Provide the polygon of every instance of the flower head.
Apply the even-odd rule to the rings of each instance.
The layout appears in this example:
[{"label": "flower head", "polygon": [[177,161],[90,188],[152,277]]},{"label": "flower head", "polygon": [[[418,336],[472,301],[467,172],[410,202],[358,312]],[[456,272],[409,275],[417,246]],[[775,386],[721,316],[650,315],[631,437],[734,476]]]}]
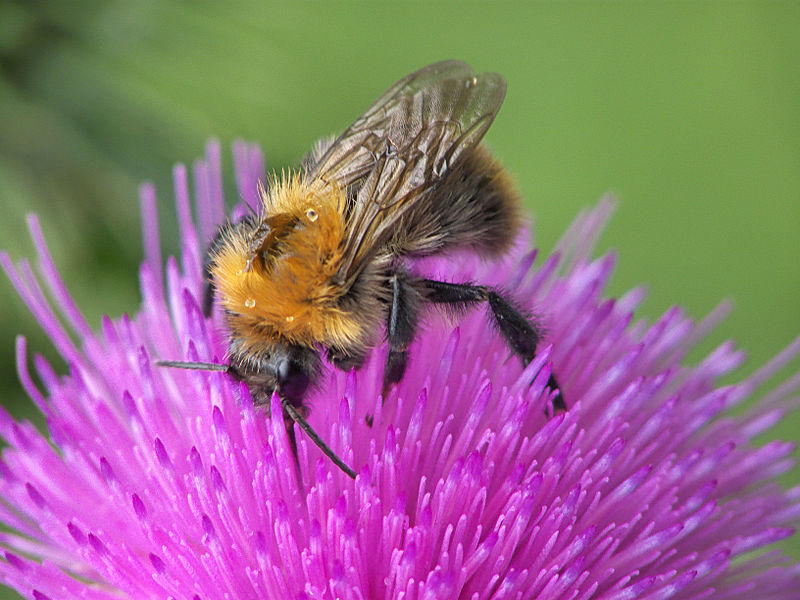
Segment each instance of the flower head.
[{"label": "flower head", "polygon": [[[782,492],[773,479],[791,467],[791,444],[775,441],[757,448],[752,441],[797,406],[797,375],[736,417],[730,412],[799,352],[800,339],[742,383],[719,388],[714,382],[737,367],[743,355],[726,342],[694,368],[681,364],[685,353],[725,314],[725,305],[697,325],[675,308],[651,325],[632,323],[632,312],[644,296],[639,288],[616,300],[602,297],[615,258],[591,259],[592,248],[612,208],[607,201],[578,217],[553,254],[536,269],[525,238],[503,262],[487,265],[470,256],[421,260],[414,268],[453,281],[471,280],[505,287],[521,305],[545,315],[549,344],[526,369],[513,359],[479,310],[453,322],[432,314],[412,349],[407,375],[382,403],[380,396],[384,350],[379,347],[361,370],[347,374],[330,368],[313,401],[310,423],[359,476],[351,481],[298,431],[299,481],[277,399],[273,398],[270,416],[252,406],[247,390],[223,373],[162,369],[153,364],[160,359],[224,361],[227,340],[219,322],[205,319],[200,308],[204,243],[224,217],[219,146],[213,142],[193,170],[195,221],[185,167],[175,168],[175,193],[181,233],[181,257],[167,259],[163,274],[153,188],[142,187],[145,257],[140,272],[143,304],[135,317],[105,318],[98,333],[87,325],[59,277],[34,217],[29,222],[38,254],[38,276],[27,262],[0,257],[9,277],[69,365],[69,375],[60,376],[39,356],[32,361],[47,392],[37,389],[28,370],[24,337],[16,343],[21,383],[47,419],[49,438],[0,412],[0,432],[7,443],[0,462],[0,520],[5,525],[0,580],[29,598],[199,598],[535,598],[540,599],[793,598],[800,583],[800,567],[779,553],[760,550],[791,534],[800,513],[800,487]],[[255,206],[264,164],[257,149],[238,142],[234,149],[238,191],[245,205]],[[570,409],[553,416],[547,379],[554,363]]]}]

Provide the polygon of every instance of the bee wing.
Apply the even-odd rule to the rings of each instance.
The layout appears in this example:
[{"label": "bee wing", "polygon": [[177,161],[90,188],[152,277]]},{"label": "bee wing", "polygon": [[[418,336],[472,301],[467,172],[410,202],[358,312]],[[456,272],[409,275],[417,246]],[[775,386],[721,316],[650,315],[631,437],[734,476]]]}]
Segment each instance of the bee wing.
[{"label": "bee wing", "polygon": [[396,230],[411,213],[418,211],[422,200],[460,155],[480,141],[498,112],[505,94],[505,80],[496,73],[475,74],[469,65],[458,61],[446,61],[431,65],[407,76],[392,86],[328,148],[312,168],[311,176],[325,182],[335,180],[339,185],[357,189],[356,202],[349,215],[347,238],[345,243],[343,273],[348,280],[357,275],[361,265],[392,240]]},{"label": "bee wing", "polygon": [[460,61],[443,61],[423,68],[401,79],[384,92],[369,108],[328,147],[324,153],[314,164],[310,174],[326,181],[333,179],[341,185],[349,186],[364,178],[374,167],[376,154],[385,146],[386,141],[396,127],[397,121],[409,118],[402,116],[409,111],[402,106],[403,102],[420,91],[444,79],[457,78],[470,78],[474,75],[470,66]]}]

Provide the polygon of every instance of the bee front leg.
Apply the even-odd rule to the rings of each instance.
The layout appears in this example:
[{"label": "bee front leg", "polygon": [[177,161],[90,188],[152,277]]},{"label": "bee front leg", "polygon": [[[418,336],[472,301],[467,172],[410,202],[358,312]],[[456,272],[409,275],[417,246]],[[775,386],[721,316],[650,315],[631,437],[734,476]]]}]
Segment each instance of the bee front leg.
[{"label": "bee front leg", "polygon": [[[425,279],[420,282],[423,295],[429,302],[447,305],[458,310],[464,310],[480,302],[487,302],[494,321],[500,333],[510,348],[520,359],[525,366],[535,357],[537,347],[541,337],[541,332],[539,327],[499,291],[489,287],[470,284],[457,284]],[[566,410],[567,407],[555,377],[552,373],[547,383],[550,388],[559,392],[553,402],[555,410]]]}]

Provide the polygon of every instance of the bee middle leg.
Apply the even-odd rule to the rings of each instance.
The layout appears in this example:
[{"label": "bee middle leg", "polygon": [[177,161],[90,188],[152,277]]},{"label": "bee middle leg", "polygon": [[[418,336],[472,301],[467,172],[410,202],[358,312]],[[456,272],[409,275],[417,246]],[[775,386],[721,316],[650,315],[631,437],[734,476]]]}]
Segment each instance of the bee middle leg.
[{"label": "bee middle leg", "polygon": [[390,282],[392,295],[386,330],[389,349],[386,360],[383,379],[383,393],[384,399],[390,386],[400,381],[405,373],[408,361],[408,347],[416,334],[419,308],[422,299],[419,292],[405,273],[398,272],[391,275]]},{"label": "bee middle leg", "polygon": [[[518,356],[525,366],[535,357],[537,346],[541,339],[541,331],[533,321],[526,316],[498,290],[485,286],[475,285],[467,283],[459,284],[423,279],[418,282],[423,297],[429,302],[447,305],[457,310],[465,310],[478,303],[487,302],[494,321],[501,335],[512,351]],[[555,410],[566,410],[567,407],[555,377],[552,373],[547,383],[550,388],[559,392],[553,401]]]}]

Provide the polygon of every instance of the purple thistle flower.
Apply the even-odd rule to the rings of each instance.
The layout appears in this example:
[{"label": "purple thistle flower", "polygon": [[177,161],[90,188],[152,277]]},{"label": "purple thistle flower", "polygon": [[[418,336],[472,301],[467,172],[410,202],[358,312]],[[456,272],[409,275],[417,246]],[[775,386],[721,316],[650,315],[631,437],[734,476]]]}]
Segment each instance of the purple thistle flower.
[{"label": "purple thistle flower", "polygon": [[[8,276],[69,365],[69,376],[60,376],[38,355],[32,361],[47,391],[37,389],[28,370],[24,337],[16,341],[20,381],[47,420],[50,438],[0,412],[0,433],[7,443],[0,462],[1,581],[32,599],[411,598],[659,599],[664,598],[797,599],[800,566],[767,546],[792,534],[800,512],[800,486],[783,492],[774,479],[792,467],[792,444],[776,441],[757,447],[752,440],[797,407],[800,374],[775,388],[746,411],[731,412],[800,351],[800,339],[743,382],[719,388],[714,382],[737,367],[744,356],[727,342],[694,368],[680,364],[683,357],[727,312],[724,304],[698,325],[674,308],[650,326],[630,321],[644,293],[638,288],[615,300],[602,298],[615,257],[591,258],[594,243],[613,209],[608,201],[579,216],[549,258],[537,270],[525,235],[505,262],[487,265],[472,256],[421,261],[417,269],[452,281],[473,280],[510,289],[518,302],[545,315],[551,345],[523,370],[477,310],[453,323],[432,314],[414,345],[407,374],[382,405],[380,398],[384,349],[378,348],[361,371],[349,374],[330,369],[313,402],[310,423],[359,476],[350,481],[299,431],[300,487],[278,400],[273,398],[271,418],[251,405],[247,389],[220,373],[157,368],[156,359],[223,361],[227,342],[219,321],[205,321],[199,308],[204,244],[224,217],[219,145],[212,143],[193,171],[197,223],[193,218],[186,168],[175,167],[175,192],[182,244],[180,259],[167,258],[164,281],[153,187],[142,187],[145,257],[140,272],[143,304],[135,318],[104,319],[99,332],[93,332],[73,303],[54,266],[35,216],[28,221],[38,255],[38,268],[0,256]],[[234,153],[240,204],[233,215],[257,204],[257,182],[264,177],[259,149],[237,142]],[[552,399],[546,386],[552,359],[570,407],[567,413],[546,416]]]}]

